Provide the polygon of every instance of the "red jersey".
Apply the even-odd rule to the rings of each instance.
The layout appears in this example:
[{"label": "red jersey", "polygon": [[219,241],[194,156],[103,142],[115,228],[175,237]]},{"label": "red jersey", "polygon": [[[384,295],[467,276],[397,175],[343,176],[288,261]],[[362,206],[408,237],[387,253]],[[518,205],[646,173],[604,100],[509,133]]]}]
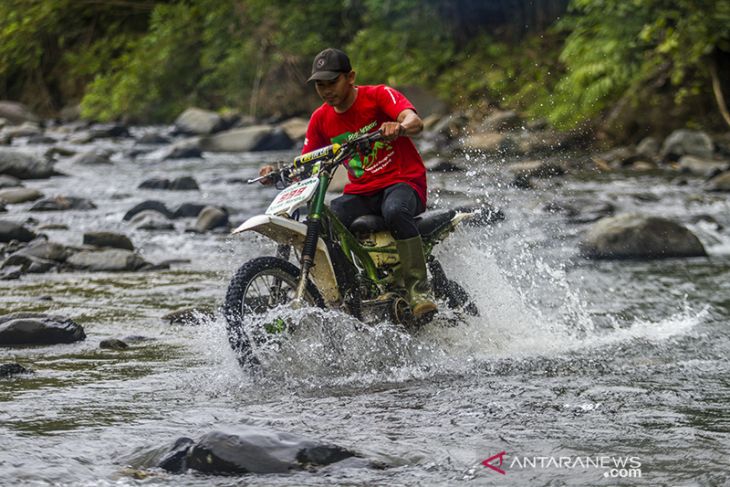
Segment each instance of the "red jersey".
[{"label": "red jersey", "polygon": [[[302,153],[309,152],[334,143],[341,143],[368,132],[376,131],[384,122],[396,121],[399,114],[406,109],[416,110],[408,99],[398,91],[383,85],[375,86],[357,86],[357,96],[352,106],[343,113],[337,113],[331,105],[324,104],[314,111],[309,123]],[[369,196],[397,183],[406,183],[415,189],[425,207],[427,187],[425,166],[413,142],[407,137],[399,137],[389,142],[376,142],[369,154],[362,154],[346,161],[350,183],[345,186],[344,194],[360,194]]]}]

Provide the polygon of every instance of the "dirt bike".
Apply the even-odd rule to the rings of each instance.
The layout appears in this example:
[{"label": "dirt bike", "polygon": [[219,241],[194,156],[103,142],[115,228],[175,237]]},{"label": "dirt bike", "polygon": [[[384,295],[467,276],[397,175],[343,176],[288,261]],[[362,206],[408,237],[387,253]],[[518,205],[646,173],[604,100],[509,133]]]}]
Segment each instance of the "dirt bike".
[{"label": "dirt bike", "polygon": [[[339,309],[365,322],[385,319],[409,327],[421,325],[412,316],[405,291],[399,282],[399,258],[394,238],[386,229],[383,218],[375,215],[361,216],[347,229],[325,203],[325,196],[334,171],[353,156],[367,154],[384,142],[380,131],[357,136],[342,144],[333,144],[297,157],[291,165],[280,168],[265,176],[249,180],[252,184],[266,177],[273,179],[281,191],[263,214],[252,217],[236,228],[231,234],[256,232],[278,242],[277,255],[257,257],[243,264],[231,279],[225,298],[224,310],[230,344],[237,353],[242,364],[257,364],[255,349],[272,338],[288,334],[296,324],[277,319],[251,327],[250,315],[261,315],[278,306],[289,305],[293,307],[312,306]],[[422,240],[433,292],[436,298],[444,301],[447,307],[475,316],[480,313],[462,286],[447,278],[441,265],[432,255],[433,248],[464,221],[474,218],[491,218],[479,209],[457,210],[430,210],[415,218]],[[306,221],[297,220],[299,209],[308,207]],[[299,267],[290,262],[290,255],[293,250]]]}]

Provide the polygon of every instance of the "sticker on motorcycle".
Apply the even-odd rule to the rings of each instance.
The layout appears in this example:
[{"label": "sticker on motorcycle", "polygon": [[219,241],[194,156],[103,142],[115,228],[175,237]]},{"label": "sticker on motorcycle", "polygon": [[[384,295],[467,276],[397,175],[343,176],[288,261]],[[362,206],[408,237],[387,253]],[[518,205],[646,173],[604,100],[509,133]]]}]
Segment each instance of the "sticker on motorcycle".
[{"label": "sticker on motorcycle", "polygon": [[316,191],[320,180],[316,177],[311,177],[290,186],[281,191],[267,209],[265,213],[271,215],[283,214],[285,213],[290,214],[296,209],[306,204],[312,197]]}]

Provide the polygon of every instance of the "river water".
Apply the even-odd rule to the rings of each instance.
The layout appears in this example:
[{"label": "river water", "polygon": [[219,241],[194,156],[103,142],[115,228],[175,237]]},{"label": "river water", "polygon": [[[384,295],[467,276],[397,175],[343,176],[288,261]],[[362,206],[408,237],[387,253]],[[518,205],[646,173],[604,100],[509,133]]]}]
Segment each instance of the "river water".
[{"label": "river water", "polygon": [[[88,197],[99,206],[95,211],[28,213],[29,204],[12,206],[1,218],[67,224],[71,230],[47,230],[50,240],[79,245],[83,231],[106,230],[126,233],[146,260],[188,259],[166,271],[115,274],[67,273],[25,276],[19,281],[0,281],[0,312],[41,311],[70,316],[83,325],[89,338],[76,344],[0,350],[0,363],[19,362],[36,373],[0,381],[0,485],[655,485],[726,485],[730,483],[730,384],[729,373],[730,215],[726,196],[702,192],[699,179],[679,186],[676,173],[588,174],[538,182],[538,189],[526,191],[509,186],[503,162],[469,158],[467,172],[430,175],[431,202],[444,206],[487,201],[502,209],[507,219],[496,226],[460,229],[437,251],[447,273],[471,292],[482,316],[468,319],[445,312],[441,318],[413,336],[385,322],[362,331],[350,318],[333,312],[299,311],[309,334],[277,355],[266,356],[264,376],[253,378],[240,368],[228,345],[221,316],[197,326],[172,326],[160,319],[166,312],[186,306],[220,306],[230,276],[246,259],[274,252],[274,246],[259,238],[183,232],[193,221],[176,221],[176,231],[160,233],[133,230],[121,217],[143,199],[159,199],[173,209],[184,201],[228,205],[234,224],[262,211],[274,195],[271,189],[227,181],[254,176],[261,161],[292,157],[293,153],[243,154],[205,154],[205,158],[156,162],[153,157],[125,157],[133,141],[95,143],[115,151],[114,164],[103,168],[57,164],[69,176],[25,183],[47,194]],[[391,467],[237,477],[169,474],[139,467],[139,456],[183,436],[195,438],[214,430],[233,432],[244,423],[293,432],[345,446]],[[546,212],[545,205],[557,198],[611,202],[617,209],[671,217],[688,225],[706,245],[710,257],[647,262],[588,262],[578,255],[578,240],[587,225],[570,223],[563,214]],[[146,178],[194,175],[202,191],[137,190],[137,185]],[[148,337],[125,351],[100,350],[99,341],[133,335]],[[698,215],[710,215],[719,224],[693,223]],[[505,472],[486,467],[480,462],[505,451],[489,463]]]}]

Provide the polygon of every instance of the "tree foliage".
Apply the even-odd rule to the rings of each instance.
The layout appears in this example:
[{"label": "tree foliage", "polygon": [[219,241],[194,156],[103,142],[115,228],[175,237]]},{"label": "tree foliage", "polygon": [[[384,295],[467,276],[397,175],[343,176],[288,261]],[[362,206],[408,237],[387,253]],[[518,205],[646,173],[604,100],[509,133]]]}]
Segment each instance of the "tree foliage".
[{"label": "tree foliage", "polygon": [[729,79],[715,69],[730,57],[730,2],[711,0],[572,0],[566,16],[567,0],[488,2],[475,0],[311,0],[302,3],[280,0],[6,0],[0,3],[0,97],[19,99],[47,113],[80,99],[85,116],[103,120],[123,118],[141,121],[168,121],[189,104],[216,109],[232,109],[260,116],[282,116],[308,112],[316,101],[305,82],[312,57],[326,45],[348,50],[361,82],[418,85],[432,89],[455,106],[500,105],[518,108],[531,116],[546,117],[560,127],[572,127],[587,121],[604,122],[616,119],[623,113],[651,113],[644,107],[651,104],[659,114],[667,104],[683,109],[672,112],[687,119],[706,115],[703,103],[710,99],[711,72],[716,88]]},{"label": "tree foliage", "polygon": [[688,97],[709,92],[709,58],[716,49],[730,52],[730,3],[712,0],[573,0],[571,15],[557,26],[568,34],[559,59],[567,70],[555,87],[553,108],[547,114],[559,125],[570,126],[608,111],[611,105],[622,102],[622,106],[646,103],[647,86],[671,89],[663,90],[665,100],[681,103]]}]

